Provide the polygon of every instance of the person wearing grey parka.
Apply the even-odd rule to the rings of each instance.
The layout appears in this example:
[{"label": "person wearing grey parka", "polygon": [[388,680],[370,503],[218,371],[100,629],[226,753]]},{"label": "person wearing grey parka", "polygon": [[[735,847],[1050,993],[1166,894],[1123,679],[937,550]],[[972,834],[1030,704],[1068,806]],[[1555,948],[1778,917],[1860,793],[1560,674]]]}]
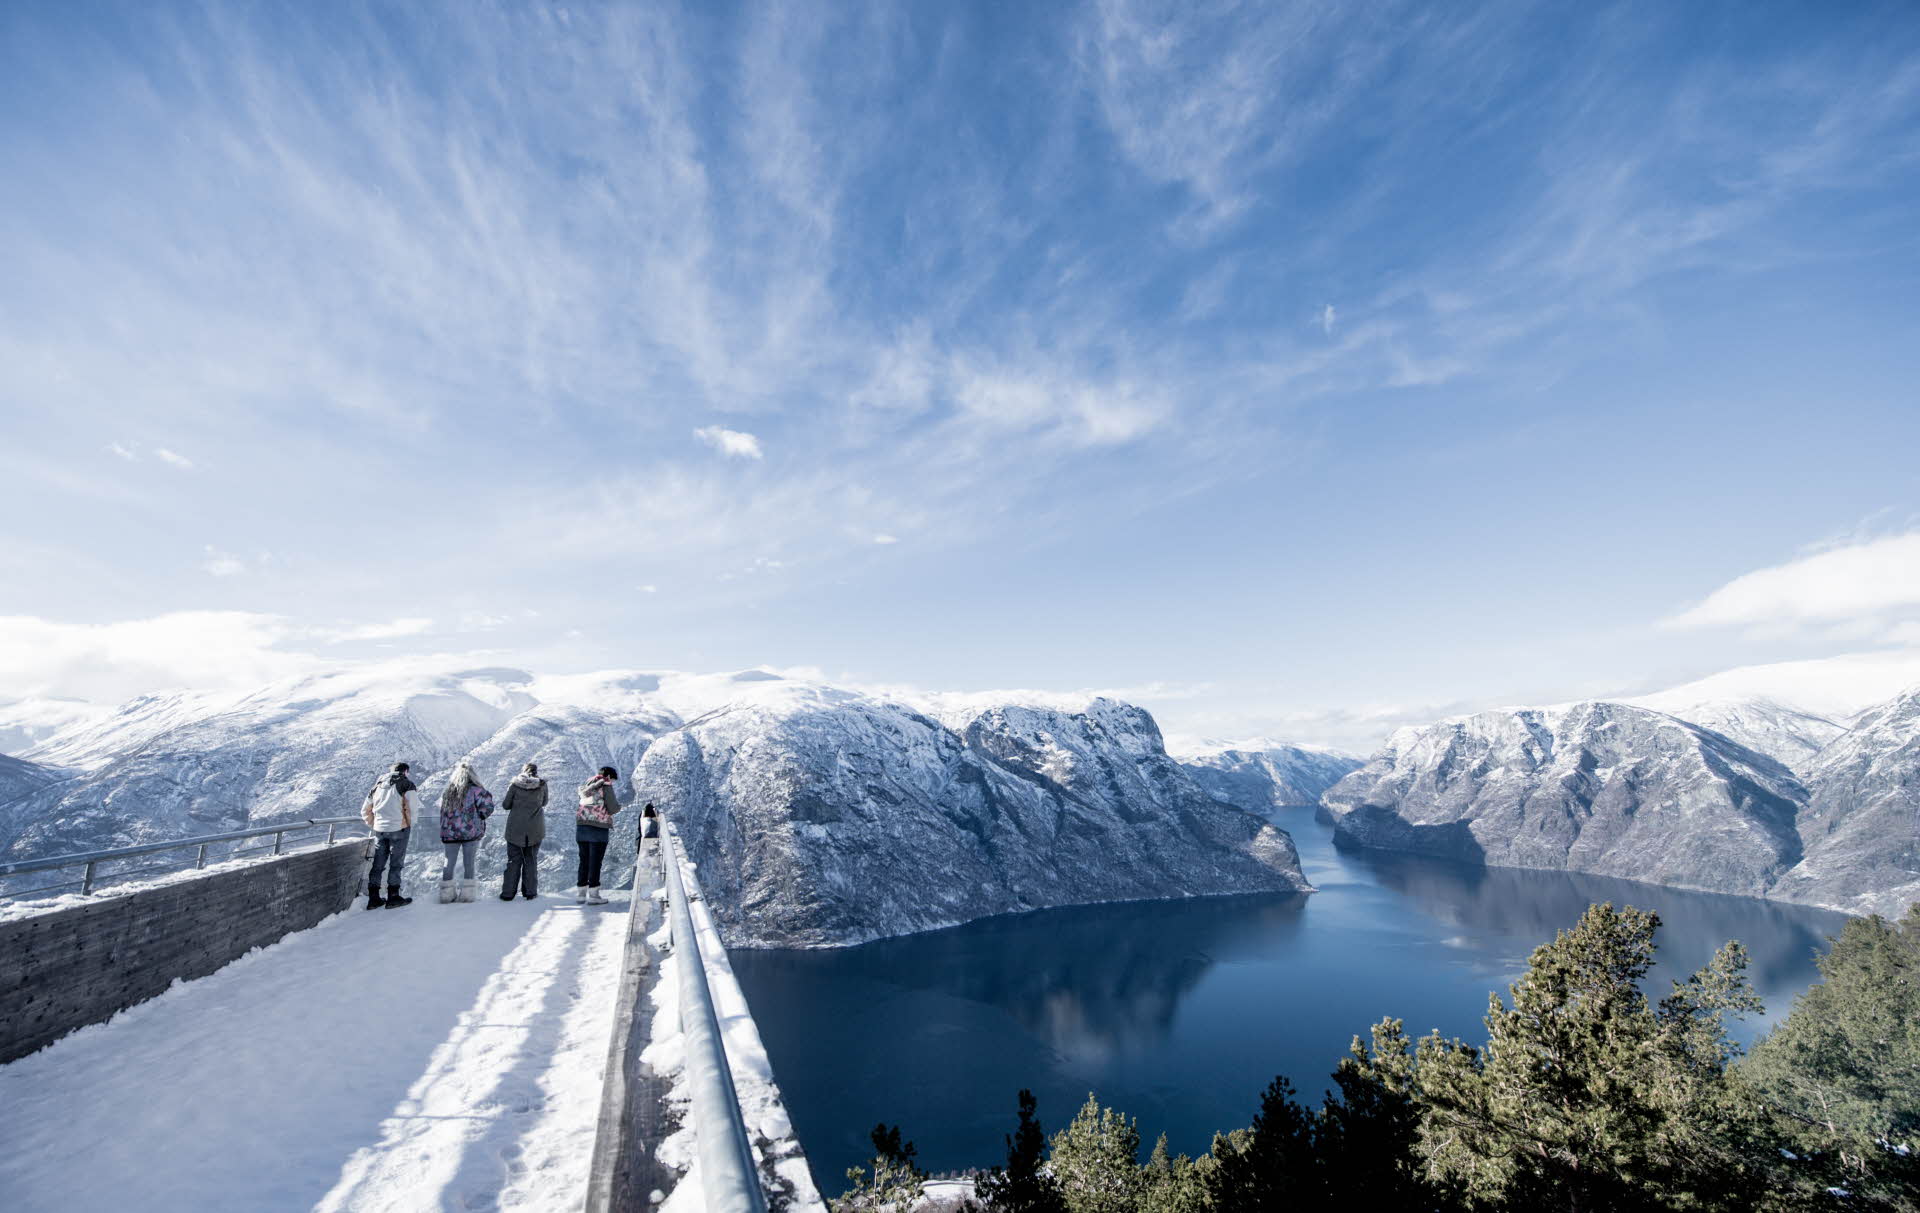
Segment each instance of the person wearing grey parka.
[{"label": "person wearing grey parka", "polygon": [[522,896],[530,900],[537,896],[537,872],[538,850],[545,837],[545,809],[548,799],[547,781],[539,777],[537,765],[529,761],[511,782],[500,804],[506,811],[504,834],[507,854],[501,900],[513,900],[517,886]]}]

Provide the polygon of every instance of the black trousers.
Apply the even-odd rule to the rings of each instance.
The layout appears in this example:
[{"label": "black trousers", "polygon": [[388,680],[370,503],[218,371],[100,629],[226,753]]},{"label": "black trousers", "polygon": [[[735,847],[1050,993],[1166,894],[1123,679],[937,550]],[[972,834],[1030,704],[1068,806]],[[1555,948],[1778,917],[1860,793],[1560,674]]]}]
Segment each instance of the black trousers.
[{"label": "black trousers", "polygon": [[538,843],[525,846],[508,843],[502,894],[504,899],[511,899],[518,884],[518,891],[528,898],[537,897]]},{"label": "black trousers", "polygon": [[577,845],[579,850],[578,879],[576,884],[596,888],[600,886],[602,866],[609,842],[604,841],[579,841]]}]

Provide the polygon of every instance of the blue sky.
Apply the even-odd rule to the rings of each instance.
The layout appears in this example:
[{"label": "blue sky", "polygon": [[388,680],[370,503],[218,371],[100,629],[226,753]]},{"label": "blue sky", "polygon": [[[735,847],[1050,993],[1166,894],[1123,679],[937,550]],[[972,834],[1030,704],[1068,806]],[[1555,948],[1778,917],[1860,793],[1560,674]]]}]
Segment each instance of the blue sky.
[{"label": "blue sky", "polygon": [[[1360,746],[1387,724],[1475,704],[1632,692],[1747,663],[1920,646],[1920,12],[1911,4],[1134,4],[1077,5],[6,5],[0,29],[0,693],[110,697],[171,683],[247,680],[295,661],[479,650],[549,668],[798,666],[869,684],[1127,690],[1181,732],[1282,734]],[[1833,553],[1855,557],[1858,594],[1831,593]]]}]

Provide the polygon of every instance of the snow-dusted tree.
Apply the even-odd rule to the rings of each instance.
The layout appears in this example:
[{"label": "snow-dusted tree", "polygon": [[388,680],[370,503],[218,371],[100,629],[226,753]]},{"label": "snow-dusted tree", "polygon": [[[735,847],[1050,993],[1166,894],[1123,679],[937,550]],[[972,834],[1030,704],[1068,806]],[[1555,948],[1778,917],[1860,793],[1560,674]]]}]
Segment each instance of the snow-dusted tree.
[{"label": "snow-dusted tree", "polygon": [[1139,1135],[1136,1123],[1113,1110],[1103,1109],[1092,1092],[1074,1120],[1051,1139],[1047,1166],[1071,1213],[1137,1213],[1145,1179],[1138,1161]]},{"label": "snow-dusted tree", "polygon": [[921,1199],[926,1175],[916,1165],[916,1149],[912,1142],[903,1140],[899,1126],[888,1126],[884,1122],[876,1125],[868,1134],[875,1151],[869,1176],[866,1168],[854,1167],[845,1172],[851,1188],[831,1204],[835,1213],[903,1213]]}]

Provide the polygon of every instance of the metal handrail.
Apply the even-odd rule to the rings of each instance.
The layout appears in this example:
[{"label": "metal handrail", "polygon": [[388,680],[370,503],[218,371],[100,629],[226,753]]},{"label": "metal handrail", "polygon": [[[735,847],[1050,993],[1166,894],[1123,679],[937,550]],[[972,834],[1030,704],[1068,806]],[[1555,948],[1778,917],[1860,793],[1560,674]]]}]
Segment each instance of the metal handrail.
[{"label": "metal handrail", "polygon": [[764,1213],[767,1207],[726,1056],[717,1015],[680,870],[672,829],[663,821],[660,829],[674,951],[678,960],[680,1015],[701,1179],[706,1208],[713,1213]]},{"label": "metal handrail", "polygon": [[[335,843],[338,826],[347,823],[364,824],[364,819],[356,815],[330,818],[310,818],[281,824],[105,850],[0,863],[0,877],[75,867],[84,867],[83,879],[33,889],[1,892],[0,897],[23,896],[46,893],[78,885],[83,893],[92,892],[98,864],[159,852],[197,847],[195,870],[206,867],[208,845],[273,835],[272,854],[282,854],[286,834],[323,826],[327,827],[326,845]],[[117,879],[166,869],[165,865],[153,865],[127,871],[109,873],[109,877]],[[228,857],[266,849],[262,848],[236,848]],[[415,824],[439,820],[437,815],[414,817]]]}]

